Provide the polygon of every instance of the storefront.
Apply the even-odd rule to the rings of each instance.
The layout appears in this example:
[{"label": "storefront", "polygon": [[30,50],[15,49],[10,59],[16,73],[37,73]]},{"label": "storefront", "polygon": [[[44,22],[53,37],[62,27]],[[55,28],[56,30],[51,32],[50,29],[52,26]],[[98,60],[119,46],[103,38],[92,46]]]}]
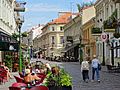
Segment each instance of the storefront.
[{"label": "storefront", "polygon": [[79,55],[79,44],[76,44],[72,45],[68,47],[65,48],[65,56],[68,57],[73,57],[74,59],[74,61],[78,61]]},{"label": "storefront", "polygon": [[19,62],[18,58],[19,60],[18,56],[19,58],[18,54],[19,46],[18,41],[14,39],[9,35],[0,31],[0,62],[4,62],[6,60],[6,56],[11,56],[12,63],[13,65],[12,66],[14,67],[14,63],[19,63]]}]

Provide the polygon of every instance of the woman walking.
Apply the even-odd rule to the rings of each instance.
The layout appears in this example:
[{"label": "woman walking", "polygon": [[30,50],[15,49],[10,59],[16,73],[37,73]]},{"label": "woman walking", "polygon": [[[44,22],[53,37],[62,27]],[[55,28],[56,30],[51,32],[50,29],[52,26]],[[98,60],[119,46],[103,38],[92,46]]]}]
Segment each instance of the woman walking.
[{"label": "woman walking", "polygon": [[83,80],[87,83],[88,83],[89,75],[89,64],[87,60],[86,59],[86,58],[82,61],[81,66],[81,70],[83,78]]}]

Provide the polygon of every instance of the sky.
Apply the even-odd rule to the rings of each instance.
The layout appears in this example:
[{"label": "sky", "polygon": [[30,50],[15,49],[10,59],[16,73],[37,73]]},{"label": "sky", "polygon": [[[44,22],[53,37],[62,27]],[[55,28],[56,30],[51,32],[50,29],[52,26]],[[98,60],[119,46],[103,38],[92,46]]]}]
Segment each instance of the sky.
[{"label": "sky", "polygon": [[[26,31],[34,26],[37,26],[39,24],[46,24],[54,19],[58,17],[58,12],[63,11],[67,11],[78,12],[77,9],[77,8],[76,4],[85,2],[96,1],[96,0],[22,0],[23,1],[24,1],[26,2],[26,6],[25,4],[26,11],[22,13],[21,13],[24,17],[25,21],[22,26],[22,30],[23,32]],[[22,1],[20,0],[19,0],[16,1]]]}]

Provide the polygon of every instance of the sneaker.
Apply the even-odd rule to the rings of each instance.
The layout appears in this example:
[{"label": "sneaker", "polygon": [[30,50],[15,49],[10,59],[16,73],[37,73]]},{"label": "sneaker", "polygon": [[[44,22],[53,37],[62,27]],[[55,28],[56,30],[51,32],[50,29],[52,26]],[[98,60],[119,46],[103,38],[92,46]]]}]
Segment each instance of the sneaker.
[{"label": "sneaker", "polygon": [[88,79],[84,82],[88,83]]},{"label": "sneaker", "polygon": [[97,81],[100,83],[100,80]]}]

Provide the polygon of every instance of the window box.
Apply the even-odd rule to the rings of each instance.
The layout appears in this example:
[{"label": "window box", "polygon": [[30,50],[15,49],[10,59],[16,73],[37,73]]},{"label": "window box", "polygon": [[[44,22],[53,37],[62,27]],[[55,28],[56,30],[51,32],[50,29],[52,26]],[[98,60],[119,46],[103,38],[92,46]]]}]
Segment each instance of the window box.
[{"label": "window box", "polygon": [[95,27],[97,28],[92,28],[92,32],[90,33],[95,34],[101,34],[103,32],[99,29],[101,28]]}]

